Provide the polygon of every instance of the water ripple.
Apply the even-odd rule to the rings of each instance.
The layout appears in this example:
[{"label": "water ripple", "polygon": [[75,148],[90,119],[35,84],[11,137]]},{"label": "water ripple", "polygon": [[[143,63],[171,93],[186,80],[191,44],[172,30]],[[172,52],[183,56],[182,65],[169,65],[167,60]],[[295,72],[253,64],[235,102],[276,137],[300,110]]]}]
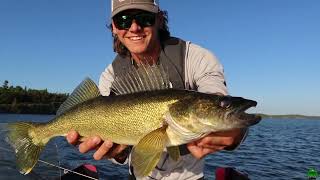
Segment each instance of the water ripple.
[{"label": "water ripple", "polygon": [[[241,172],[248,174],[251,179],[267,180],[270,179],[284,180],[289,179],[306,179],[307,170],[312,167],[320,171],[320,153],[319,149],[320,145],[320,121],[314,120],[288,120],[266,119],[259,124],[251,128],[248,136],[245,142],[237,149],[231,152],[224,151],[206,156],[205,175],[207,179],[214,179],[214,172],[217,167],[232,167]],[[104,179],[127,179],[128,170],[126,166],[121,166],[115,165],[106,160],[100,161],[96,161],[92,159],[92,152],[86,155],[80,154],[76,148],[68,144],[64,138],[56,138],[46,149],[41,158],[54,163],[71,169],[85,163],[89,163],[98,166],[99,175]],[[36,168],[35,173],[29,176],[23,176],[19,175],[15,167],[13,154],[2,150],[1,148],[9,148],[0,140],[1,147],[0,147],[0,179],[40,179],[49,175],[53,177],[61,173],[59,170],[46,167],[42,165]],[[40,121],[47,119],[42,116],[37,116],[35,120]],[[20,119],[32,118],[32,116],[25,117],[19,116]],[[7,122],[10,120],[2,121],[0,115],[0,122]],[[3,127],[0,123],[0,132]],[[4,136],[0,133],[1,138]]]}]

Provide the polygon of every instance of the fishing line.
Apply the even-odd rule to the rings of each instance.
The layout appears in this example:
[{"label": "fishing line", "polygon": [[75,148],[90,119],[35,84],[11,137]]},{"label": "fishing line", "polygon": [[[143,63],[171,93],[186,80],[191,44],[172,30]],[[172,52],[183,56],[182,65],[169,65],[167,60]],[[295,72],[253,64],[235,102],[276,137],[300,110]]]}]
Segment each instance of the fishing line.
[{"label": "fishing line", "polygon": [[50,163],[39,159],[38,161],[51,166],[64,170],[66,172],[70,172],[84,177],[95,180],[99,180],[97,179],[92,177],[79,173],[75,171],[70,170],[66,168],[61,167]]},{"label": "fishing line", "polygon": [[11,150],[6,148],[0,147],[0,149],[8,152],[14,152]]},{"label": "fishing line", "polygon": [[[62,170],[64,170],[64,172],[70,172],[84,177],[95,180],[99,180],[98,179],[88,176],[84,174],[79,173],[75,171],[67,169],[68,168],[63,168],[63,167],[52,164],[48,162],[44,161],[40,159],[38,161],[50,166],[58,168]],[[0,149],[8,152],[12,152],[11,150],[6,148],[0,147]]]},{"label": "fishing line", "polygon": [[[54,144],[55,146],[58,163],[59,168],[60,166],[60,159],[58,150],[58,146],[56,142]],[[62,174],[61,175],[61,170],[59,170],[60,180],[61,180]]]},{"label": "fishing line", "polygon": [[1,129],[3,130],[0,130],[0,134],[4,134],[2,135],[8,134],[9,130],[5,129]]}]

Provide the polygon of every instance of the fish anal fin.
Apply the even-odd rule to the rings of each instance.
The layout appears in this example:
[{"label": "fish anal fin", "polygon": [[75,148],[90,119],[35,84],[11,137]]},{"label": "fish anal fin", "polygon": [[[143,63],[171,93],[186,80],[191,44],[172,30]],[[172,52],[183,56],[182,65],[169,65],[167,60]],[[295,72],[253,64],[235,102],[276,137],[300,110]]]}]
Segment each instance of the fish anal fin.
[{"label": "fish anal fin", "polygon": [[154,168],[155,168],[161,157],[161,155],[164,149],[168,139],[166,132],[166,127],[162,127],[160,128],[155,130],[143,137],[135,147],[134,145],[132,156],[132,163],[134,170],[134,172],[135,176],[139,177],[143,177],[149,175]]},{"label": "fish anal fin", "polygon": [[167,152],[168,152],[170,157],[175,161],[179,161],[178,160],[180,157],[180,151],[178,146],[170,146],[172,147],[167,147]]}]

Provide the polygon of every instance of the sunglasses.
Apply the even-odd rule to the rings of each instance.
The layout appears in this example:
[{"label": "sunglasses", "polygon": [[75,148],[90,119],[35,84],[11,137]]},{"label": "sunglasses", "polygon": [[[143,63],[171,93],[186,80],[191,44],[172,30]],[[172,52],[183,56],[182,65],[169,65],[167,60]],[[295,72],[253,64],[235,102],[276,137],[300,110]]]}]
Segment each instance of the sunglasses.
[{"label": "sunglasses", "polygon": [[113,21],[118,30],[127,30],[131,27],[132,23],[132,22],[134,19],[136,23],[143,28],[152,26],[155,24],[156,14],[147,12],[140,12],[135,14],[121,13],[113,17]]}]

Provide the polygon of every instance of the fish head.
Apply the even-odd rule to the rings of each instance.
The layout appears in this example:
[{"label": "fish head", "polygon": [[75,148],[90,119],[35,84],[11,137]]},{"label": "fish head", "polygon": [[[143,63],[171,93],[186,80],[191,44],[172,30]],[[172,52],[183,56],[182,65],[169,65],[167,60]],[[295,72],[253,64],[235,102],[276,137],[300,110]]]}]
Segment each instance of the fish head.
[{"label": "fish head", "polygon": [[225,96],[220,99],[220,107],[225,109],[225,114],[223,120],[225,120],[227,124],[228,123],[234,124],[237,127],[242,128],[254,125],[260,122],[262,117],[256,114],[251,114],[246,112],[249,108],[257,106],[257,102],[253,100],[247,99],[241,97],[237,97]]},{"label": "fish head", "polygon": [[255,114],[251,114],[244,112],[248,109],[257,105],[256,101],[251,100],[240,97],[224,96],[204,94],[194,99],[193,103],[190,109],[190,118],[193,119],[206,126],[207,131],[224,131],[236,128],[245,128],[257,124],[261,119],[261,117]]}]

